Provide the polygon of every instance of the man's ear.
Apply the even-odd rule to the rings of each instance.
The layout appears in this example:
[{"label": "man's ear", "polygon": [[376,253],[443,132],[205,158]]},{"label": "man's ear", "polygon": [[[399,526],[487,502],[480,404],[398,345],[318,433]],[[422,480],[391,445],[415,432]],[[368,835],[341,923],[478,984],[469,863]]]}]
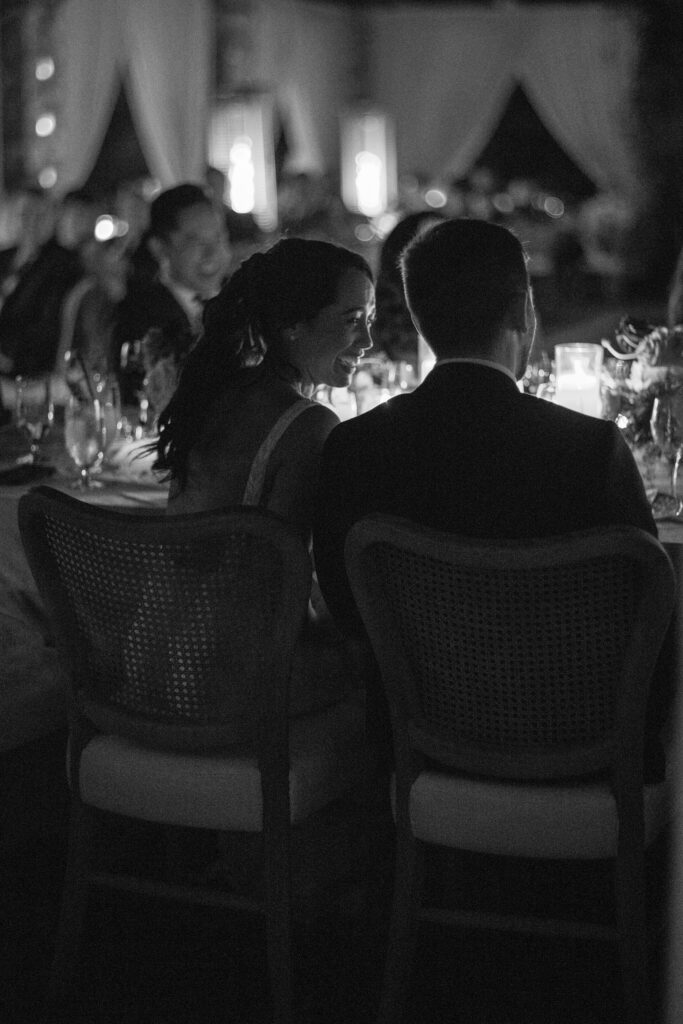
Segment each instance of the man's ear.
[{"label": "man's ear", "polygon": [[159,238],[155,236],[151,236],[147,241],[147,245],[149,250],[157,261],[157,262],[161,263],[165,255],[165,247],[163,241]]}]

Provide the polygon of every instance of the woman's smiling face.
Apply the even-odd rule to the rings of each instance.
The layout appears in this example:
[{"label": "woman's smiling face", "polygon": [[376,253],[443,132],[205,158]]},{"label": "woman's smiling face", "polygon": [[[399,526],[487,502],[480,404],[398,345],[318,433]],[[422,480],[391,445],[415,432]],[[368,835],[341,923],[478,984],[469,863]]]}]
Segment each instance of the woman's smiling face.
[{"label": "woman's smiling face", "polygon": [[348,385],[363,354],[373,346],[369,329],[374,317],[375,303],[374,288],[368,277],[360,270],[354,268],[344,272],[339,281],[336,297],[333,303],[322,308],[311,320],[297,324],[291,331],[286,331],[283,340],[283,354],[286,360],[300,372],[303,385],[343,387]]}]

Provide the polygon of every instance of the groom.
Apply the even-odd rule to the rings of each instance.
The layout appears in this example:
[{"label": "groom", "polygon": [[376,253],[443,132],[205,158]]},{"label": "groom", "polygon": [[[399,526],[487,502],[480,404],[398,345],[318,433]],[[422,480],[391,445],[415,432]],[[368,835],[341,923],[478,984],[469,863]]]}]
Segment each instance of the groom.
[{"label": "groom", "polygon": [[630,524],[658,535],[635,461],[614,423],[580,414],[520,392],[516,384],[525,370],[534,334],[535,321],[525,255],[519,240],[507,229],[482,221],[463,219],[440,222],[411,243],[400,258],[406,297],[416,328],[435,352],[436,366],[419,387],[333,429],[323,450],[318,515],[314,530],[315,563],[322,592],[335,619],[349,637],[363,633],[344,568],[344,541],[352,524],[369,513],[380,512],[404,517],[434,528],[477,538],[539,538],[602,525]]}]

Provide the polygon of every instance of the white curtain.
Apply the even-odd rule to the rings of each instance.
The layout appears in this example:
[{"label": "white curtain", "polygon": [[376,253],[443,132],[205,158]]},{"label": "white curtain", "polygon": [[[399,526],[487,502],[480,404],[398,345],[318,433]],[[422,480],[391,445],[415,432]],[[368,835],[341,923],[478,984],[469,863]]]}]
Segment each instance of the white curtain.
[{"label": "white curtain", "polygon": [[87,178],[96,160],[113,111],[120,85],[122,42],[120,13],[116,1],[101,3],[90,0],[66,0],[57,9],[55,28],[56,61],[60,80],[60,100],[55,141],[59,172],[57,190],[59,194],[80,186]]},{"label": "white curtain", "polygon": [[636,192],[640,186],[630,134],[632,127],[631,92],[638,52],[633,15],[597,5],[569,8],[557,4],[527,10],[528,23],[527,40],[518,69],[518,76],[538,114],[552,134],[579,167],[603,189],[624,195]]},{"label": "white curtain", "polygon": [[336,168],[339,158],[339,132],[338,115],[354,89],[351,15],[346,8],[316,3],[263,0],[255,5],[253,82],[270,89],[273,93],[284,123],[289,149],[286,168],[291,171],[320,172]]},{"label": "white curtain", "polygon": [[125,47],[130,93],[129,100],[142,148],[152,173],[165,188],[184,180],[203,181],[205,176],[211,59],[212,8],[208,0],[124,0],[125,8]]},{"label": "white curtain", "polygon": [[567,7],[561,4],[483,8],[399,5],[389,10],[375,8],[371,13],[376,57],[373,67],[373,96],[396,118],[399,166],[405,171],[459,176],[469,171],[495,129],[515,83],[520,81],[542,121],[579,167],[601,187],[628,196],[639,187],[629,126],[632,122],[631,91],[637,56],[637,37],[632,14],[598,3]]},{"label": "white curtain", "polygon": [[468,171],[493,131],[514,86],[513,72],[518,60],[520,25],[514,11],[463,7],[446,8],[401,6],[389,10],[375,9],[371,16],[375,58],[371,72],[373,95],[377,102],[393,115],[396,125],[399,168],[414,173],[462,175]]}]

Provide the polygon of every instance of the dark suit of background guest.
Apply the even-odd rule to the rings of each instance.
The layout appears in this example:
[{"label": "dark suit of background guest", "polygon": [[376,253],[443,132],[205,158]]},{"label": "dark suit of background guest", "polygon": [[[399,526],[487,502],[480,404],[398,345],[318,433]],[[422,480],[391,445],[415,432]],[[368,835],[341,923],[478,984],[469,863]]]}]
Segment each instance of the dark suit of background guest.
[{"label": "dark suit of background guest", "polygon": [[[191,323],[188,314],[169,288],[157,280],[149,283],[133,284],[124,298],[119,304],[116,311],[113,338],[112,364],[117,368],[121,367],[121,354],[124,344],[142,340],[151,327],[160,329],[168,342],[168,354],[172,353],[180,358],[188,351],[199,332],[199,323]],[[122,398],[125,404],[134,404],[136,393],[142,386],[144,372],[141,359],[121,368],[120,375]]]},{"label": "dark suit of background guest", "polygon": [[15,288],[5,301],[0,312],[0,351],[7,360],[12,374],[30,375],[53,370],[60,340],[62,305],[67,294],[83,275],[84,269],[77,250],[64,248],[54,237],[40,249],[34,261],[22,268]]}]

